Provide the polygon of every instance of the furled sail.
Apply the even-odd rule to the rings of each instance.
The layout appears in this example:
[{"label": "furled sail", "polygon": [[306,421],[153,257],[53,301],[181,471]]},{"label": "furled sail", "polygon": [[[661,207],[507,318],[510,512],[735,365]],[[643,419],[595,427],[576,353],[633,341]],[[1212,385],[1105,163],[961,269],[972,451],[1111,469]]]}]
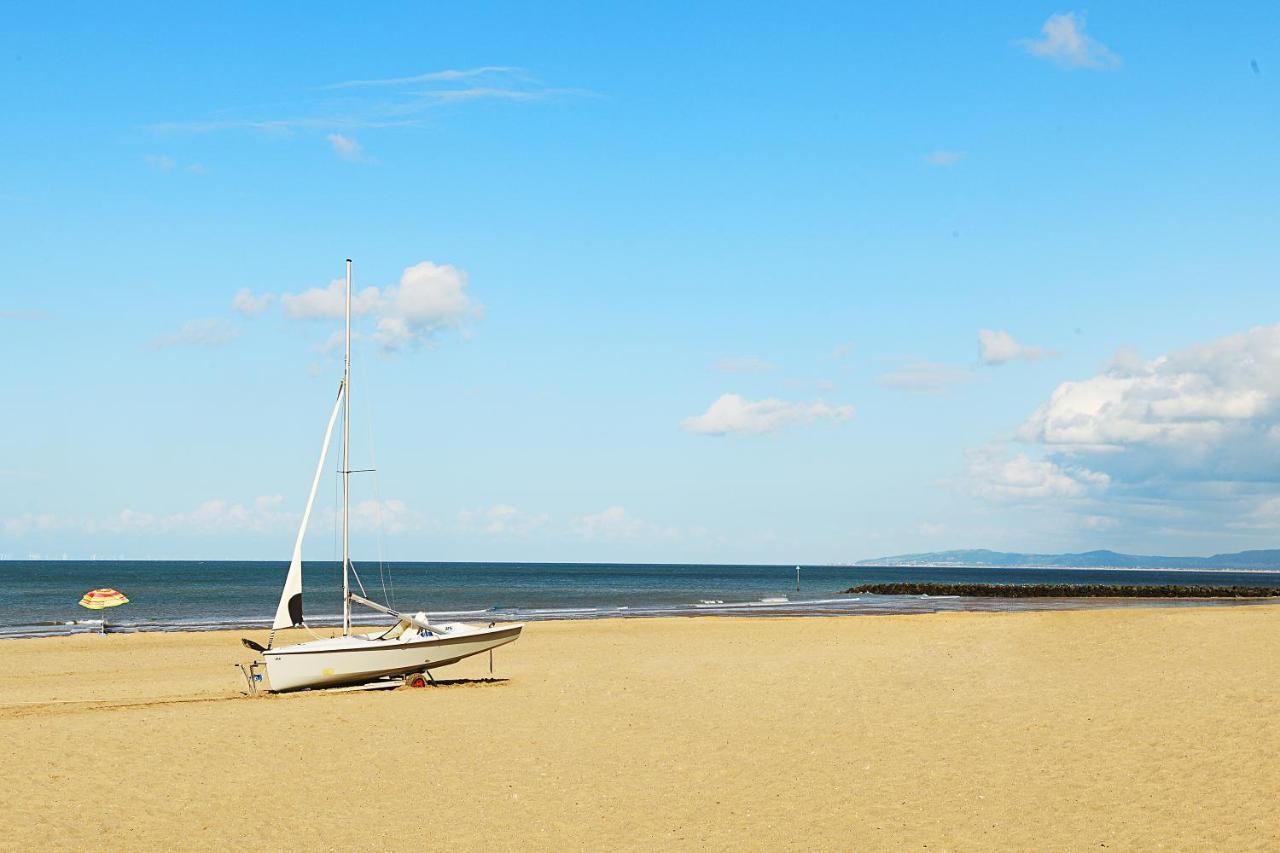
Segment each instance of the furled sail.
[{"label": "furled sail", "polygon": [[337,398],[326,429],[320,457],[297,535],[289,569],[273,624],[272,630],[298,626],[303,623],[302,600],[302,547],[333,431],[343,399],[345,388],[340,386]]}]

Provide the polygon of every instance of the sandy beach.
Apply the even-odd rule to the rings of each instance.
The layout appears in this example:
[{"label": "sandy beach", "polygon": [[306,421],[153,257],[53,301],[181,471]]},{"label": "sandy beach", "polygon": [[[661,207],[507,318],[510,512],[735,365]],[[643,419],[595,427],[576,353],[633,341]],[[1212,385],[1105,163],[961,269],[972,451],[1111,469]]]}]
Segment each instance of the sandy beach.
[{"label": "sandy beach", "polygon": [[484,657],[439,672],[451,683],[430,689],[247,697],[235,662],[251,658],[233,633],[112,635],[8,641],[0,645],[1,849],[100,848],[404,849],[413,846],[467,850],[708,848],[783,849],[1277,849],[1280,835],[1280,607],[1251,607],[792,619],[716,618],[534,623],[516,645],[498,651],[493,682]]}]

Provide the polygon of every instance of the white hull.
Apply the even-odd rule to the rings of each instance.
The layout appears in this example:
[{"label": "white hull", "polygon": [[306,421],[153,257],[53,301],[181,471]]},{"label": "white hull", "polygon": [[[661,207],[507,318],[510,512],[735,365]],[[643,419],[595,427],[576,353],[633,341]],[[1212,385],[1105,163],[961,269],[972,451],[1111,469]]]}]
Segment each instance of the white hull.
[{"label": "white hull", "polygon": [[482,627],[453,624],[444,633],[400,639],[377,639],[377,635],[356,635],[314,641],[267,650],[264,655],[270,688],[274,692],[365,683],[384,677],[409,674],[447,665],[512,642],[518,638],[523,626],[519,624]]}]

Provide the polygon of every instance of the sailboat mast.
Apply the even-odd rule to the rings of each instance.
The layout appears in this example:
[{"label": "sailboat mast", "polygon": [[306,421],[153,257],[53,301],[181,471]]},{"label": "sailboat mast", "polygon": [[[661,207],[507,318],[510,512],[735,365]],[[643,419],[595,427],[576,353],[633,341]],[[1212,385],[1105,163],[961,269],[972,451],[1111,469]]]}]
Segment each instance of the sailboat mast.
[{"label": "sailboat mast", "polygon": [[349,636],[351,627],[351,609],[349,578],[349,439],[350,413],[351,311],[351,293],[352,263],[349,257],[346,261],[345,325],[345,353],[343,387],[344,391],[342,448],[342,483],[343,501],[342,524],[342,550],[343,636]]}]

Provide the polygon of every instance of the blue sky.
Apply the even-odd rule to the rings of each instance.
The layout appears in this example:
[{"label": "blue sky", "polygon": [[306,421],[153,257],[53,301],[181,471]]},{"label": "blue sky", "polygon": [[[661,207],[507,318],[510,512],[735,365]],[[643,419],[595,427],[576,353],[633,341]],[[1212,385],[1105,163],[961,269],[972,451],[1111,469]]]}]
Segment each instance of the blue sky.
[{"label": "blue sky", "polygon": [[[1280,518],[1280,352],[1277,142],[1280,12],[1272,4],[1239,4],[1229,16],[1189,5],[1107,4],[1076,9],[1009,3],[898,7],[648,4],[622,10],[609,4],[383,4],[356,12],[292,5],[183,8],[73,6],[12,11],[0,39],[5,130],[0,140],[0,219],[6,264],[0,309],[4,458],[0,465],[0,555],[286,559],[341,368],[326,291],[350,255],[363,292],[354,384],[354,463],[380,470],[357,481],[356,556],[398,559],[828,562],[947,547],[1200,553],[1275,545]],[[333,477],[327,478],[307,556],[333,556]]]}]

